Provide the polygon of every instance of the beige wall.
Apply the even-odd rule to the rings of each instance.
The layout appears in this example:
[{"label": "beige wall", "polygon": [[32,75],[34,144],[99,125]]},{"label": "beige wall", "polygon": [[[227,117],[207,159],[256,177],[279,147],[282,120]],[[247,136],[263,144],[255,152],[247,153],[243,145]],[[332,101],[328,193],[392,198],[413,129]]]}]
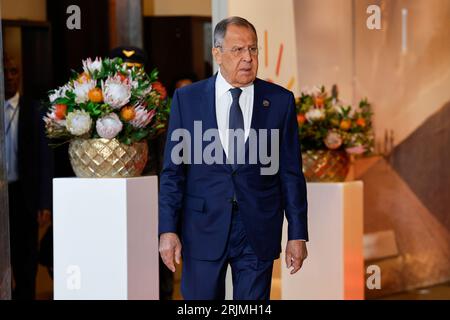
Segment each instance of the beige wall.
[{"label": "beige wall", "polygon": [[352,102],[353,94],[352,81],[353,67],[352,44],[352,0],[296,0],[294,3],[297,56],[298,69],[297,70],[301,88],[306,86],[323,85],[330,89],[333,84],[338,84],[341,98],[348,103]]},{"label": "beige wall", "polygon": [[204,16],[211,17],[211,0],[143,0],[143,8],[144,16],[172,16],[183,15]]},{"label": "beige wall", "polygon": [[[351,0],[295,0],[295,13],[298,72],[300,86],[322,84],[328,87],[335,83],[339,85],[341,98],[346,102],[356,104],[361,98],[368,97],[374,107],[374,124],[377,141],[382,141],[386,131],[394,131],[394,145],[398,145],[430,116],[441,108],[450,98],[450,42],[447,37],[450,15],[450,2],[446,0],[398,0],[394,1],[380,0],[357,0],[353,9]],[[366,26],[367,15],[366,10],[370,4],[378,4],[382,9],[382,30],[369,30]],[[401,36],[402,28],[401,11],[403,7],[409,10],[407,27],[408,49],[404,54],[401,50]]]},{"label": "beige wall", "polygon": [[[297,60],[296,59],[297,53],[295,33],[294,14],[293,9],[295,0],[279,0],[275,1],[263,0],[228,0],[228,15],[232,16],[236,15],[241,16],[253,23],[258,32],[259,45],[262,49],[259,58],[259,66],[258,77],[271,80],[275,83],[279,84],[292,90],[298,92]],[[278,74],[276,72],[278,59],[280,50],[280,45],[283,45],[282,56]],[[267,30],[267,51],[265,43],[265,33]],[[266,63],[266,54],[267,56],[267,66]]]},{"label": "beige wall", "polygon": [[22,19],[26,20],[43,21],[47,20],[46,13],[46,0],[0,0],[1,8],[1,13],[2,19],[12,19],[17,20]]},{"label": "beige wall", "polygon": [[[385,130],[394,130],[394,144],[397,145],[410,135],[421,124],[450,100],[450,42],[448,34],[450,26],[450,0],[405,0],[389,1],[357,0],[355,7],[355,94],[358,99],[367,96],[375,105],[375,125],[376,133],[379,138],[383,138]],[[365,27],[367,6],[377,2],[382,8],[382,30],[372,31]],[[401,13],[402,8],[408,9],[408,21],[407,25],[408,49],[404,54],[401,50],[401,34],[402,30]]]}]

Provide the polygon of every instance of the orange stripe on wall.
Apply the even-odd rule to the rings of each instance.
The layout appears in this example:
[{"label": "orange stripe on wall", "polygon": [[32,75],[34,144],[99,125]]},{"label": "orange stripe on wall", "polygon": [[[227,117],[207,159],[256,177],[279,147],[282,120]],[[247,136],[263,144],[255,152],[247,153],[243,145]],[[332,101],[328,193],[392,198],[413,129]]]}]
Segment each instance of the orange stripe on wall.
[{"label": "orange stripe on wall", "polygon": [[283,52],[283,44],[280,44],[279,52],[278,57],[276,68],[276,76],[280,75],[279,74],[279,72],[281,64]]},{"label": "orange stripe on wall", "polygon": [[265,61],[265,67],[268,67],[268,32],[269,31],[265,30],[264,35],[264,45]]}]

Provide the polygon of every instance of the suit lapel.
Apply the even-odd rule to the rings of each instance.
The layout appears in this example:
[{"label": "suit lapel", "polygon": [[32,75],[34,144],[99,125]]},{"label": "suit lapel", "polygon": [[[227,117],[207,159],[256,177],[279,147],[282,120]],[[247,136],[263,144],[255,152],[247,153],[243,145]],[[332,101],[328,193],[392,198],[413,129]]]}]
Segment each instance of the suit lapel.
[{"label": "suit lapel", "polygon": [[217,74],[212,77],[210,79],[209,77],[206,87],[205,93],[206,101],[205,100],[206,106],[201,110],[207,110],[205,122],[204,129],[209,129],[211,128],[218,129],[217,119],[216,114],[216,108],[215,89],[215,85]]},{"label": "suit lapel", "polygon": [[[215,85],[216,81],[217,73],[209,79],[206,86],[206,103],[205,110],[208,110],[207,115],[203,127],[203,131],[206,131],[208,129],[214,129],[218,130],[218,127],[216,111],[216,98]],[[225,162],[227,158],[225,152],[219,139],[219,143],[222,155],[222,158]],[[230,164],[224,163],[222,166],[227,170],[231,172],[233,170]]]}]

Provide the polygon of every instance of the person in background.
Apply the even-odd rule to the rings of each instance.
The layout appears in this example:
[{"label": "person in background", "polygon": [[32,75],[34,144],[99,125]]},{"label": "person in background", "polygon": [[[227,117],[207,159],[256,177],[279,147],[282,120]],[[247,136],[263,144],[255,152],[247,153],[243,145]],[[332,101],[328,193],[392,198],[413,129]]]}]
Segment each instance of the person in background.
[{"label": "person in background", "polygon": [[14,283],[12,298],[16,300],[30,300],[35,298],[36,279],[38,263],[38,224],[47,224],[51,218],[52,191],[53,157],[45,135],[44,124],[38,102],[31,100],[19,93],[20,79],[20,70],[14,59],[4,55],[5,99],[4,107],[5,131],[5,141],[9,204],[10,238],[11,260]]},{"label": "person in background", "polygon": [[130,46],[121,46],[114,48],[110,51],[109,58],[121,58],[126,65],[130,68],[135,67],[141,68],[145,68],[148,61],[147,53],[142,49],[138,47]]},{"label": "person in background", "polygon": [[198,78],[195,73],[191,72],[187,72],[189,73],[182,73],[178,76],[171,87],[170,85],[170,96],[173,96],[176,89],[178,89],[191,84],[198,81]]}]

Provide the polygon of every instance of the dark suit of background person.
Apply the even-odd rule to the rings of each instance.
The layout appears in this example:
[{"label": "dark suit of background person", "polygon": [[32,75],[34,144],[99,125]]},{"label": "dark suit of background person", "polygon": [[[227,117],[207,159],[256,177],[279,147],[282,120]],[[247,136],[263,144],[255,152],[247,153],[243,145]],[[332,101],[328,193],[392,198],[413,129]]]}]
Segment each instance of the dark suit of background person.
[{"label": "dark suit of background person", "polygon": [[13,59],[5,57],[4,61],[5,75],[5,128],[8,132],[5,136],[8,182],[10,233],[11,261],[14,281],[15,285],[13,289],[13,299],[34,299],[36,278],[38,263],[38,222],[44,223],[49,221],[52,201],[52,173],[53,163],[52,154],[45,137],[43,115],[38,102],[30,100],[18,93],[20,78],[18,67]]},{"label": "dark suit of background person", "polygon": [[[255,78],[258,64],[258,50],[255,28],[247,21],[236,16],[222,21],[216,26],[213,54],[220,67],[219,73],[211,78],[177,90],[173,99],[163,167],[160,179],[159,215],[160,251],[164,263],[175,272],[174,259],[178,264],[182,252],[183,264],[181,289],[184,299],[225,299],[225,276],[228,263],[232,267],[234,299],[269,299],[273,264],[280,254],[282,227],[284,210],[288,221],[288,243],[286,249],[287,267],[294,267],[291,273],[298,272],[307,254],[306,243],[308,239],[306,186],[301,167],[301,157],[293,93],[279,86]],[[224,118],[228,118],[228,129],[239,128],[268,129],[280,129],[279,170],[273,175],[261,175],[260,170],[263,166],[258,158],[258,164],[243,164],[236,166],[228,164],[176,164],[171,159],[172,150],[180,141],[171,141],[171,135],[177,128],[184,128],[191,133],[191,163],[194,159],[194,121],[201,121],[203,133],[210,128],[224,130]],[[228,148],[229,144],[221,135],[221,147]],[[181,223],[181,243],[176,231]],[[203,142],[203,148],[210,143]]]}]

